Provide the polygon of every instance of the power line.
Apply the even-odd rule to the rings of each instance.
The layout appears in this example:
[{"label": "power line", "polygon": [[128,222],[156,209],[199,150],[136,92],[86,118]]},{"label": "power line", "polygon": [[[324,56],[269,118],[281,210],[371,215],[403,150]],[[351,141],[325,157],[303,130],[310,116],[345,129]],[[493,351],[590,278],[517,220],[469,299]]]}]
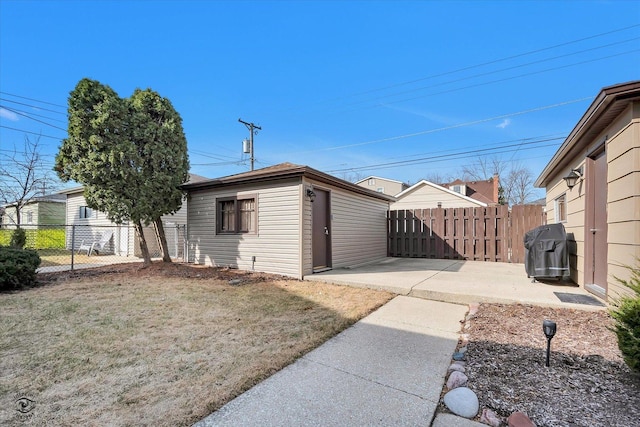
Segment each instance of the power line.
[{"label": "power line", "polygon": [[0,93],[22,99],[33,101],[44,104],[61,107],[63,108],[67,108],[67,106],[62,105],[40,100],[19,95],[17,95],[2,91],[0,91]]},{"label": "power line", "polygon": [[239,160],[241,161],[230,161],[222,162],[202,163],[191,163],[191,166],[214,166],[235,165],[246,165],[246,161]]},{"label": "power line", "polygon": [[504,114],[488,118],[476,120],[440,128],[433,129],[396,136],[363,142],[338,146],[322,148],[313,150],[290,153],[291,154],[295,154],[312,153],[322,151],[329,151],[360,146],[392,141],[412,137],[463,127],[474,125],[487,122],[535,112],[566,105],[592,99],[595,97],[591,96],[549,105],[513,113]]},{"label": "power line", "polygon": [[479,147],[494,147],[497,149],[502,147],[506,144],[515,143],[522,144],[531,141],[545,141],[550,140],[563,139],[567,136],[564,134],[550,134],[531,137],[520,138],[484,144],[464,147],[459,147],[455,149],[439,150],[413,154],[409,155],[399,156],[389,158],[389,160],[398,159],[410,159],[419,156],[423,156],[432,155],[440,153],[448,153],[455,152],[459,150],[476,149]]},{"label": "power line", "polygon": [[0,125],[0,128],[3,128],[29,134],[37,135],[42,137],[60,140],[64,139],[64,137],[57,137],[43,134],[36,132],[29,131],[21,129],[11,127],[3,125]]},{"label": "power line", "polygon": [[67,129],[62,128],[58,126],[54,125],[38,119],[31,117],[27,114],[22,113],[18,111],[8,107],[0,105],[0,107],[5,109],[6,110],[27,118],[54,128],[67,132]]},{"label": "power line", "polygon": [[31,107],[40,110],[52,112],[58,114],[65,115],[68,113],[45,108],[38,106],[30,104],[20,102],[0,97],[0,101],[3,101],[21,105]]},{"label": "power line", "polygon": [[[394,168],[402,166],[423,164],[437,162],[464,159],[462,158],[478,157],[478,152],[483,152],[491,150],[498,150],[515,146],[517,147],[509,150],[495,151],[486,154],[501,154],[521,150],[529,150],[555,146],[558,144],[554,143],[555,144],[547,144],[534,147],[526,147],[522,148],[520,144],[515,144],[511,146],[507,146],[490,149],[474,150],[438,156],[427,157],[419,159],[396,162],[390,162],[364,166],[340,169],[329,170],[325,172],[332,173],[354,171],[361,171],[375,169],[385,169]],[[555,138],[549,140],[560,139],[564,139],[562,138]],[[535,143],[544,142],[546,141],[538,141]]]},{"label": "power line", "polygon": [[640,26],[640,24],[633,25],[582,38],[530,51],[474,65],[468,66],[458,69],[446,72],[436,74],[416,79],[395,84],[386,87],[370,90],[360,94],[364,94],[375,91],[379,91],[395,87],[414,83],[425,80],[452,74],[497,63],[506,61],[546,51],[592,39],[619,32],[638,27]]},{"label": "power line", "polygon": [[[373,108],[415,100],[433,96],[440,95],[487,85],[498,83],[532,75],[540,74],[548,72],[575,66],[607,59],[640,51],[640,49],[635,49],[629,51],[598,58],[565,65],[536,71],[498,79],[494,80],[451,89],[403,99],[372,105],[362,108]],[[350,110],[342,111],[342,113],[351,111],[355,111],[358,109],[352,109]]]},{"label": "power line", "polygon": [[[14,111],[24,113],[33,116],[39,117],[58,122],[63,123],[67,123],[67,121],[65,120],[56,119],[51,117],[38,114],[30,112],[23,110],[13,108]],[[7,109],[7,108],[0,105],[0,108],[4,108]]]},{"label": "power line", "polygon": [[193,150],[188,150],[191,152],[204,157],[212,158],[218,160],[231,159],[235,159],[235,157],[223,155],[222,154],[212,155],[205,151],[192,149]]},{"label": "power line", "polygon": [[316,102],[318,104],[339,101],[343,99],[351,98],[372,93],[407,85],[426,80],[432,79],[449,75],[506,61],[534,54],[585,41],[624,31],[634,28],[640,27],[640,23],[629,26],[620,28],[577,39],[517,54],[464,67],[457,69],[435,74],[385,86],[343,96],[322,101]]},{"label": "power line", "polygon": [[[355,102],[346,105],[356,105],[410,93],[455,83],[476,78],[495,74],[528,66],[551,61],[558,59],[562,59],[571,56],[578,55],[583,53],[634,41],[639,40],[640,37],[633,38],[604,45],[579,51],[543,59],[496,70],[472,75],[427,86],[412,89],[400,92],[393,93],[378,97]],[[543,70],[544,72],[564,68],[568,66],[576,65],[576,64],[571,64]],[[586,62],[601,60],[601,58],[587,60]],[[516,76],[516,78],[529,75],[529,73]],[[634,52],[638,50],[633,50],[622,54]],[[581,65],[585,62],[579,62],[577,65]],[[540,71],[530,73],[533,74],[539,73]],[[609,56],[602,58],[606,60]],[[506,79],[514,78],[513,76]]]}]

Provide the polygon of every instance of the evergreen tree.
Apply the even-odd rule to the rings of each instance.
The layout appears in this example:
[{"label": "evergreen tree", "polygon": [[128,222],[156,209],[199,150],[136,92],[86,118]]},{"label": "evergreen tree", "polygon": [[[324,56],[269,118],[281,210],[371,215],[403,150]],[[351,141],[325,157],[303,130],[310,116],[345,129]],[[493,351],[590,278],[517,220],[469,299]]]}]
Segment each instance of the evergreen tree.
[{"label": "evergreen tree", "polygon": [[180,208],[183,194],[177,187],[187,181],[189,165],[186,140],[179,115],[169,101],[151,90],[136,90],[131,98],[121,99],[111,88],[97,81],[84,78],[80,81],[70,95],[68,103],[68,138],[64,139],[56,158],[55,170],[63,181],[73,180],[84,185],[84,193],[88,206],[103,212],[115,223],[131,221],[134,225],[146,266],[150,263],[150,256],[143,231],[143,225],[154,224],[165,262],[170,260],[160,218],[165,214],[174,213]]}]

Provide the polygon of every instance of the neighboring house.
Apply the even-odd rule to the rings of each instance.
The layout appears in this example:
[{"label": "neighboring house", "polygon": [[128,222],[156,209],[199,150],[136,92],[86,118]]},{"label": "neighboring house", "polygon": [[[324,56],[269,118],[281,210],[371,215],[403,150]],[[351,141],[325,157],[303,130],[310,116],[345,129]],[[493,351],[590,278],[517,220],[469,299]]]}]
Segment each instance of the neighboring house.
[{"label": "neighboring house", "polygon": [[384,259],[387,254],[387,213],[392,197],[354,184],[305,166],[283,163],[278,165],[240,174],[184,185],[189,200],[188,219],[189,261],[201,264],[276,273],[300,278],[327,269],[352,266]]},{"label": "neighboring house", "polygon": [[[66,201],[64,196],[59,194],[49,194],[51,195],[37,196],[32,198],[20,209],[20,225],[27,227],[36,228],[49,225],[63,225],[65,220],[65,207]],[[5,228],[16,228],[17,224],[16,203],[11,203],[4,206],[4,210],[0,223]]]},{"label": "neighboring house", "polygon": [[452,190],[430,182],[425,180],[422,180],[407,189],[396,195],[396,201],[391,204],[390,210],[416,209],[437,208],[482,207],[486,207],[487,204]]},{"label": "neighboring house", "polygon": [[355,184],[368,189],[374,191],[386,194],[391,196],[395,196],[409,187],[407,184],[400,181],[384,178],[373,176],[368,177],[356,182]]},{"label": "neighboring house", "polygon": [[570,267],[572,280],[589,291],[602,298],[615,297],[625,290],[614,277],[626,279],[630,277],[625,265],[636,265],[640,256],[640,80],[603,88],[538,177],[534,186],[547,189],[546,202],[548,223],[564,223],[571,245]]},{"label": "neighboring house", "polygon": [[[107,247],[106,252],[122,256],[141,256],[139,241],[132,223],[128,222],[118,225],[108,219],[105,213],[89,208],[84,197],[84,187],[80,186],[61,191],[59,193],[66,197],[66,211],[64,223],[68,225],[76,226],[76,233],[67,232],[67,248],[71,248],[73,239],[73,248],[77,249],[83,240],[96,240],[106,229],[113,230],[113,237]],[[180,209],[174,215],[165,215],[161,217],[164,225],[185,225],[187,220],[187,200],[185,199]],[[144,236],[151,254],[159,254],[159,250],[152,225],[144,228]],[[189,182],[195,182],[208,179],[191,173]],[[172,234],[165,228],[168,243],[171,247]]]},{"label": "neighboring house", "polygon": [[113,237],[106,247],[105,252],[123,256],[133,256],[135,253],[135,232],[132,224],[128,223],[117,225],[108,219],[105,213],[94,210],[88,207],[83,194],[85,188],[81,186],[60,191],[66,197],[67,201],[66,206],[65,223],[71,226],[75,226],[73,230],[66,233],[66,248],[77,250],[83,242],[97,240],[102,233],[108,230],[113,231]]},{"label": "neighboring house", "polygon": [[463,181],[458,179],[450,183],[440,184],[441,186],[463,195],[479,201],[489,206],[499,204],[499,175],[494,175],[493,177],[487,180],[475,181]]}]

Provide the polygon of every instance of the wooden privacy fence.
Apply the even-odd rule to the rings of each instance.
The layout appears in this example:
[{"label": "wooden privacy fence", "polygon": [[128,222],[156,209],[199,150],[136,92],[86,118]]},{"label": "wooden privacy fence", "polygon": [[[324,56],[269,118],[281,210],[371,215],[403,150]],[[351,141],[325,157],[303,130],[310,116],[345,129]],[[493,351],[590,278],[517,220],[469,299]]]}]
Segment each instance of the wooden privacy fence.
[{"label": "wooden privacy fence", "polygon": [[500,206],[468,208],[443,208],[400,210],[388,211],[388,255],[394,257],[404,257],[446,259],[456,259],[501,262],[523,263],[525,254],[523,242],[524,233],[547,222],[541,205],[521,205],[513,206],[510,211],[508,206]]}]

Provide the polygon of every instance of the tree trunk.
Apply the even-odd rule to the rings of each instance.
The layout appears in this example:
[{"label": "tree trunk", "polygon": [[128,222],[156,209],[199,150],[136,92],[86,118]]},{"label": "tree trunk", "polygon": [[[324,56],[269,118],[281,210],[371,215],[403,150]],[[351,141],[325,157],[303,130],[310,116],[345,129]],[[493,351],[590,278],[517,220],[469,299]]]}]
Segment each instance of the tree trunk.
[{"label": "tree trunk", "polygon": [[168,246],[161,218],[157,218],[154,222],[154,227],[159,246],[162,252],[163,262],[172,262],[169,253]]},{"label": "tree trunk", "polygon": [[151,264],[151,259],[149,251],[146,240],[144,234],[144,230],[142,225],[139,220],[134,222],[135,228],[136,233],[138,237],[141,251],[143,258],[143,264],[145,268]]}]

